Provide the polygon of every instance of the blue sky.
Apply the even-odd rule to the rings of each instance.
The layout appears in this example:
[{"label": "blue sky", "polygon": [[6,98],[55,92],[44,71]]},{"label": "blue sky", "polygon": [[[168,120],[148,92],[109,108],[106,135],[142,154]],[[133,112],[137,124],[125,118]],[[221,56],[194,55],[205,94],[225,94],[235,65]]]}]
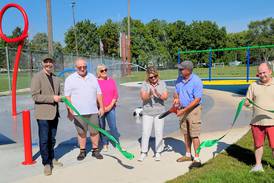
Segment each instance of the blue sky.
[{"label": "blue sky", "polygon": [[[247,29],[247,26],[250,21],[259,20],[269,17],[274,17],[274,0],[228,0],[224,1],[220,0],[152,0],[131,0],[131,16],[135,19],[139,19],[146,23],[155,18],[165,20],[169,22],[173,22],[177,20],[182,20],[190,23],[194,20],[209,20],[214,21],[220,26],[225,26],[228,32],[238,32]],[[76,2],[75,17],[77,21],[89,19],[98,25],[103,24],[106,20],[110,18],[115,21],[121,20],[123,17],[127,16],[127,0],[75,0]],[[71,0],[52,0],[53,34],[54,41],[64,42],[64,33],[73,25],[72,16]],[[14,0],[13,2],[20,4],[26,11],[28,15],[30,24],[29,29],[30,38],[38,32],[47,32],[46,5],[46,0]],[[18,10],[10,9],[4,15],[2,26],[5,33],[10,34],[13,29],[17,26],[23,27],[23,19]],[[0,0],[0,8],[10,2],[10,0]]]}]

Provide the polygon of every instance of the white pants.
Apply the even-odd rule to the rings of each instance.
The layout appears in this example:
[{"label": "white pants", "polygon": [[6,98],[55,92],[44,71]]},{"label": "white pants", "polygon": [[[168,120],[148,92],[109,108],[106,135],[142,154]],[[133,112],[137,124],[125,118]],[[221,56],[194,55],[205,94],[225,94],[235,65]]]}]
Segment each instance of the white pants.
[{"label": "white pants", "polygon": [[155,135],[155,149],[156,153],[159,153],[163,151],[163,145],[164,147],[163,140],[163,133],[164,123],[164,119],[159,119],[158,116],[155,117],[147,115],[145,115],[143,116],[142,129],[142,137],[141,148],[141,152],[146,153],[148,152],[149,142],[149,138],[150,138],[153,125],[154,123]]}]

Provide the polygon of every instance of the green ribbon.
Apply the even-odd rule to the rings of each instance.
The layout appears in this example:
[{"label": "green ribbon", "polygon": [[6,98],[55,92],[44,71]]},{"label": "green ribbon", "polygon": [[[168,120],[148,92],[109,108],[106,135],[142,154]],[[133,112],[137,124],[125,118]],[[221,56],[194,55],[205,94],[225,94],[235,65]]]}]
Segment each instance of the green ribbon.
[{"label": "green ribbon", "polygon": [[256,107],[262,110],[269,112],[274,113],[274,110],[270,110],[264,109],[256,104],[251,100],[247,98],[243,98],[239,103],[235,114],[234,119],[232,123],[231,127],[224,135],[217,139],[211,140],[207,140],[203,141],[197,149],[196,152],[198,154],[200,153],[201,149],[208,147],[211,147],[218,143],[218,142],[228,134],[233,127],[244,105],[246,100],[248,100],[250,104],[251,104]]},{"label": "green ribbon", "polygon": [[116,148],[120,151],[123,156],[130,160],[134,158],[134,155],[122,149],[119,142],[110,134],[106,131],[101,128],[100,128],[96,125],[93,124],[88,120],[82,116],[79,112],[71,103],[66,97],[62,97],[62,100],[68,107],[69,105],[70,109],[74,111],[83,121],[96,130],[100,132],[104,135],[111,141],[114,143]]}]

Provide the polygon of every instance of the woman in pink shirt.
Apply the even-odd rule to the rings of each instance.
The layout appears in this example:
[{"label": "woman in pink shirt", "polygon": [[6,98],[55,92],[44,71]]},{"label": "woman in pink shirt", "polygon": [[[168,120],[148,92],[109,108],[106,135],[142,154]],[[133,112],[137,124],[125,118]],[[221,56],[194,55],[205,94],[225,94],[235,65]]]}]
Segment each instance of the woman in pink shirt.
[{"label": "woman in pink shirt", "polygon": [[[105,111],[105,114],[101,117],[100,118],[100,127],[105,130],[106,124],[107,121],[110,131],[111,135],[115,137],[117,141],[119,141],[119,137],[120,135],[117,129],[116,124],[116,114],[115,110],[116,104],[118,97],[118,93],[115,81],[107,75],[107,69],[105,65],[101,64],[97,66],[97,72],[98,82],[102,92],[103,98],[103,103]],[[103,150],[106,151],[108,150],[108,143],[109,143],[107,139],[104,135],[101,134],[101,138],[103,146]]]}]

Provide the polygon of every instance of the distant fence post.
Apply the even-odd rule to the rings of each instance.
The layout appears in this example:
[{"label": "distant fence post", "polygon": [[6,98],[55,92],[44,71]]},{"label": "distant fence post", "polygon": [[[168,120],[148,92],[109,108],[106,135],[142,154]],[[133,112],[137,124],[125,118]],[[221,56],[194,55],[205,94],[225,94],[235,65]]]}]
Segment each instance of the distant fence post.
[{"label": "distant fence post", "polygon": [[250,69],[250,48],[248,47],[246,51],[246,81],[248,82],[249,81]]},{"label": "distant fence post", "polygon": [[[179,66],[180,62],[180,58],[181,60],[180,55],[180,49],[178,49],[177,63]],[[180,71],[178,67],[178,78],[180,75]]]},{"label": "distant fence post", "polygon": [[211,74],[212,66],[212,48],[210,48],[209,57],[209,62],[208,66],[209,70],[209,76],[208,80],[211,81],[212,79],[212,74],[211,76],[212,72]]},{"label": "distant fence post", "polygon": [[9,54],[8,47],[5,47],[6,59],[7,70],[8,76],[8,80],[9,94],[11,91],[11,80],[10,73],[9,58]]}]

